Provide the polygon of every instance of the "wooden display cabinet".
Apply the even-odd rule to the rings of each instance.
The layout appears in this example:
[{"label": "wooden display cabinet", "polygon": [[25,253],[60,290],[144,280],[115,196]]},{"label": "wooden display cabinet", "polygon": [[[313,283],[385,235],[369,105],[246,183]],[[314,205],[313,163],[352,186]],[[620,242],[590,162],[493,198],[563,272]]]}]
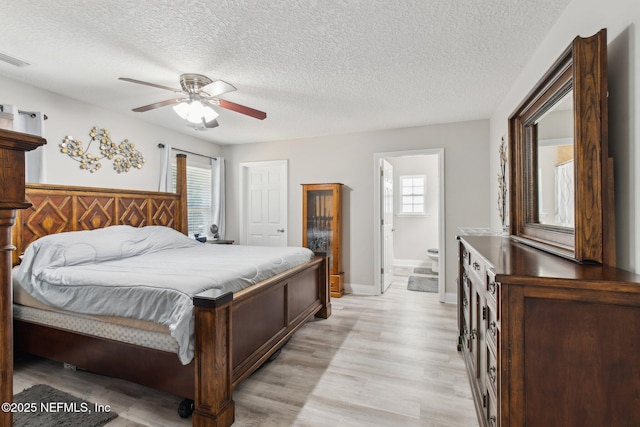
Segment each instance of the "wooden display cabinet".
[{"label": "wooden display cabinet", "polygon": [[302,232],[303,246],[309,248],[317,255],[327,256],[329,263],[331,297],[340,298],[344,292],[343,284],[344,280],[344,273],[342,269],[341,255],[342,237],[342,183],[327,183],[325,184],[303,184],[303,228]]}]

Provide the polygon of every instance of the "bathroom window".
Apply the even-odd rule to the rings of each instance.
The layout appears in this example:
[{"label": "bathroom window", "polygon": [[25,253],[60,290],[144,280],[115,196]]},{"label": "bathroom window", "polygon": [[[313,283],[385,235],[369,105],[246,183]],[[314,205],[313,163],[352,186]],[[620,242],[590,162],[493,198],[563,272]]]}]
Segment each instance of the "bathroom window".
[{"label": "bathroom window", "polygon": [[425,216],[426,175],[401,175],[399,178],[399,189],[400,189],[399,206],[398,215],[414,215]]}]

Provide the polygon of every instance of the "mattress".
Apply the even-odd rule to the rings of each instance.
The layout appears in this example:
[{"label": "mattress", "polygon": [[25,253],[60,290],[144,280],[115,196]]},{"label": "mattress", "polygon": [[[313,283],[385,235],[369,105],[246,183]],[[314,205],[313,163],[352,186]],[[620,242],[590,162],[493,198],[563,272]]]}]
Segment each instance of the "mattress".
[{"label": "mattress", "polygon": [[13,285],[13,318],[23,321],[112,340],[177,354],[179,349],[176,339],[170,335],[169,328],[163,325],[143,320],[110,316],[96,316],[62,311],[41,303],[31,296],[14,280]]},{"label": "mattress", "polygon": [[204,290],[213,289],[235,292],[309,261],[314,255],[308,248],[294,247],[258,247],[235,245],[212,245],[199,243],[167,227],[151,226],[139,228],[127,226],[115,226],[97,230],[62,233],[43,237],[32,243],[26,250],[21,264],[14,277],[21,287],[38,301],[48,306],[75,313],[137,319],[165,325],[178,344],[178,356],[183,364],[187,364],[193,359],[193,297]]},{"label": "mattress", "polygon": [[95,318],[57,311],[44,310],[32,307],[13,304],[13,318],[23,321],[85,334],[163,351],[177,354],[179,349],[177,341],[167,332],[160,332],[136,328]]}]

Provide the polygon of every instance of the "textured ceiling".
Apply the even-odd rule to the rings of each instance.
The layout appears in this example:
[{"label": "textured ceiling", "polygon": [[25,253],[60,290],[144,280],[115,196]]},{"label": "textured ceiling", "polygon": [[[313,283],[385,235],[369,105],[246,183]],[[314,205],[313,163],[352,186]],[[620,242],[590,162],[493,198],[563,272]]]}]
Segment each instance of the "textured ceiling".
[{"label": "textured ceiling", "polygon": [[[1,75],[217,143],[227,144],[289,139],[489,118],[532,53],[570,0],[230,0],[137,1],[125,0],[23,0],[4,2],[0,14],[0,52],[32,64],[21,68],[0,62]],[[220,97],[267,112],[268,117],[263,121],[220,109],[219,128],[195,132],[168,107],[144,113],[131,112],[132,108],[174,97],[170,91],[118,81],[118,77],[127,77],[178,88],[181,73],[199,73],[234,84],[238,90]]]}]

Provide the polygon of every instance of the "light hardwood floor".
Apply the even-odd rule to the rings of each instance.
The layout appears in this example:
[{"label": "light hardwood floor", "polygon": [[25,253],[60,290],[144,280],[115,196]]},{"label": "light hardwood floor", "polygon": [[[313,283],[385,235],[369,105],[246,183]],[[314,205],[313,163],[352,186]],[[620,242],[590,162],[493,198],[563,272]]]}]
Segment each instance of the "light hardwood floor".
[{"label": "light hardwood floor", "polygon": [[[456,350],[457,325],[455,306],[437,302],[437,294],[406,290],[407,276],[396,276],[388,291],[384,295],[375,297],[345,295],[342,299],[332,299],[333,314],[329,319],[311,321],[293,336],[277,359],[261,368],[235,390],[236,418],[235,426],[307,426],[311,427],[358,426],[478,426],[462,356]],[[133,384],[84,372],[64,369],[59,364],[39,359],[18,357],[15,365],[14,388],[16,393],[34,384],[45,383],[95,403],[109,405],[120,415],[106,427],[169,426],[191,426],[191,420],[180,419],[176,411],[180,398]]]}]

